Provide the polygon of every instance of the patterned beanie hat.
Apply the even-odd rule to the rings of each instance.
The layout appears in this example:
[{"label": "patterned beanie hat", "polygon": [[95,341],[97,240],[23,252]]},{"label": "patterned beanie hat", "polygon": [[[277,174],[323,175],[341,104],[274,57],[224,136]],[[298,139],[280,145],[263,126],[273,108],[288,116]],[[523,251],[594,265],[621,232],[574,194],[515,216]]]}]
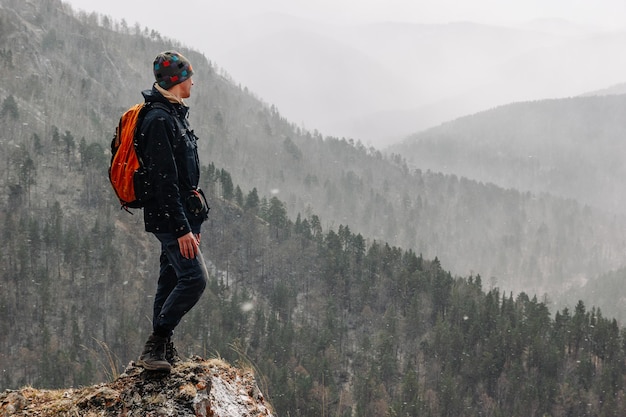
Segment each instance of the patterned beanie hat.
[{"label": "patterned beanie hat", "polygon": [[184,81],[193,75],[193,72],[191,64],[183,55],[175,51],[168,51],[158,54],[153,63],[153,67],[155,78],[159,86],[167,90],[175,85]]}]

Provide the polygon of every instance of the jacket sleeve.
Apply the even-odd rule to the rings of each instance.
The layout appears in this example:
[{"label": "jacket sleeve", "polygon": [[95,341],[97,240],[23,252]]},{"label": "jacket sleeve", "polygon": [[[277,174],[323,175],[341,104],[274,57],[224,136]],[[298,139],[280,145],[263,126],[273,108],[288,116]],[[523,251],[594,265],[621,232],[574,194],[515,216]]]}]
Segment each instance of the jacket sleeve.
[{"label": "jacket sleeve", "polygon": [[142,126],[143,133],[147,139],[145,143],[144,154],[154,186],[154,190],[160,213],[167,219],[172,233],[177,237],[181,237],[191,231],[182,203],[179,186],[178,172],[173,149],[176,139],[174,123],[170,120],[170,116],[155,110],[154,112],[159,114],[149,118]]}]

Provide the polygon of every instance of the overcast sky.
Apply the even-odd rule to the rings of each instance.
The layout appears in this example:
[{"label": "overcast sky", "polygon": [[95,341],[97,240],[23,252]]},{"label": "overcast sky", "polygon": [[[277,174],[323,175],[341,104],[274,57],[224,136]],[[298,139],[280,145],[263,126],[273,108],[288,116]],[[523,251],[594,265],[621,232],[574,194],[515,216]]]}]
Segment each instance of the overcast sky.
[{"label": "overcast sky", "polygon": [[[423,65],[406,66],[408,74],[398,74],[405,61],[389,68],[392,59],[375,62],[350,54],[354,49],[333,49],[340,44],[323,44],[323,35],[360,23],[385,22],[403,22],[427,24],[443,24],[460,21],[503,26],[520,26],[534,20],[555,19],[566,21],[575,25],[549,25],[573,34],[622,31],[626,29],[626,0],[283,0],[189,0],[182,2],[159,0],[64,0],[76,9],[107,15],[118,21],[125,20],[130,27],[137,23],[204,54],[208,59],[231,75],[235,82],[247,87],[265,101],[277,105],[282,115],[309,128],[317,128],[325,134],[360,138],[370,143],[393,136],[387,126],[397,127],[396,137],[441,122],[443,118],[463,115],[463,111],[480,111],[487,105],[505,104],[512,101],[580,94],[626,81],[626,62],[615,62],[621,55],[622,44],[601,45],[581,50],[579,60],[563,61],[565,68],[560,68],[555,54],[552,58],[557,64],[535,66],[545,71],[532,75],[532,69],[524,73],[519,65],[518,80],[553,73],[559,76],[536,83],[542,91],[523,90],[524,94],[512,94],[470,107],[426,120],[420,126],[411,125],[414,116],[405,117],[409,124],[404,127],[396,120],[379,130],[363,121],[380,120],[375,111],[415,110],[418,103],[402,104],[402,98],[436,102],[448,98],[452,91],[459,93],[467,80],[468,88],[476,88],[483,80],[468,79],[495,68],[495,60],[471,71],[469,63],[461,68],[453,62],[433,73],[426,73]],[[315,45],[305,43],[311,38],[296,38],[294,32],[287,32],[293,39],[279,39],[262,36],[286,21],[319,29]],[[373,71],[383,69],[397,74],[383,73],[374,81],[364,77],[363,65],[369,65]],[[383,85],[386,91],[374,91],[380,79],[402,82],[406,88]],[[427,80],[414,91],[408,87],[416,73]],[[487,46],[468,44],[467,54],[492,50]],[[444,45],[433,45],[448,54],[459,53]],[[275,19],[277,13],[305,19]],[[397,50],[399,58],[410,56],[411,51]],[[429,89],[442,90],[438,97],[427,94]],[[422,56],[426,64],[441,56]],[[594,50],[606,50],[606,54],[592,57]],[[278,57],[272,47],[286,52]],[[485,97],[490,92],[483,90],[476,98]],[[584,73],[570,71],[572,67],[588,71]],[[450,35],[465,37],[467,33],[458,34],[451,30]],[[398,49],[402,42],[392,41],[392,46]],[[496,57],[507,51],[495,50]]]},{"label": "overcast sky", "polygon": [[[280,12],[330,23],[349,23],[383,21],[405,21],[419,23],[447,23],[457,21],[468,21],[493,24],[516,24],[535,19],[557,18],[602,29],[612,30],[626,28],[626,1],[620,0],[439,0],[218,0],[190,0],[175,3],[165,0],[68,0],[75,8],[105,14],[117,19],[124,19],[130,24],[138,23],[142,26],[156,29],[164,35],[181,41],[197,49],[196,40],[200,34],[218,34],[229,27],[230,22],[250,15],[266,12]],[[176,5],[175,11],[171,7],[172,3]],[[231,27],[233,31],[241,28]]]}]

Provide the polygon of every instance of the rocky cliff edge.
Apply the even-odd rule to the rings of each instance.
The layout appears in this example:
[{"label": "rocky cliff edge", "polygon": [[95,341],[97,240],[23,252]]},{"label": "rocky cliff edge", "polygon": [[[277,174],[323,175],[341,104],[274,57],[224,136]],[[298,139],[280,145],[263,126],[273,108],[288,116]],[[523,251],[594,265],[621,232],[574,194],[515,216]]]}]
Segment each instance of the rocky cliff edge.
[{"label": "rocky cliff edge", "polygon": [[218,359],[205,360],[198,356],[175,365],[169,375],[145,371],[131,363],[124,372],[112,382],[88,387],[53,390],[41,390],[28,387],[18,390],[8,390],[0,395],[0,417],[15,416],[61,417],[70,416],[93,417],[98,416],[151,417],[174,416],[180,417],[193,416],[216,417],[249,417],[274,416],[271,406],[265,400],[256,383],[252,372],[233,367]]}]

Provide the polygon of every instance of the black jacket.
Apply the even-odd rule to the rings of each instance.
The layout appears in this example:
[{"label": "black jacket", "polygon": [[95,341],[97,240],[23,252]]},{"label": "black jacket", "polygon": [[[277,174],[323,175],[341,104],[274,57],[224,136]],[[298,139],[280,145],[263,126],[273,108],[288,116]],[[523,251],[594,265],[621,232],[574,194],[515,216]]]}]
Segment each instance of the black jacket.
[{"label": "black jacket", "polygon": [[186,201],[198,187],[200,170],[197,148],[197,138],[189,126],[187,117],[189,108],[183,105],[170,103],[154,86],[151,90],[142,91],[146,103],[159,102],[166,106],[167,110],[160,105],[149,110],[142,122],[138,141],[139,151],[149,175],[154,197],[144,203],[144,219],[146,231],[157,233],[172,233],[179,238],[192,230],[191,225],[200,225],[205,217],[192,214],[186,207]]}]

